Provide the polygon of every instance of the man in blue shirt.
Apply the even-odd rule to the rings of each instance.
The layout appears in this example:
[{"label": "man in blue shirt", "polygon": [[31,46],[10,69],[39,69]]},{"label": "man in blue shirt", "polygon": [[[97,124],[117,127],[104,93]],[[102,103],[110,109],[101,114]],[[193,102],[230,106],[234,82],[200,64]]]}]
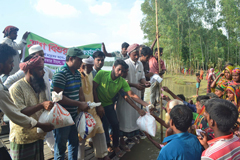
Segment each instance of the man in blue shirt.
[{"label": "man in blue shirt", "polygon": [[195,135],[191,134],[187,132],[188,129],[191,125],[192,119],[193,117],[192,112],[189,108],[184,105],[177,105],[171,110],[170,115],[170,128],[173,130],[174,134],[165,138],[164,139],[163,143],[167,142],[167,143],[161,150],[157,159],[158,160],[173,160],[171,159],[178,160],[200,160],[203,149],[203,148]]}]

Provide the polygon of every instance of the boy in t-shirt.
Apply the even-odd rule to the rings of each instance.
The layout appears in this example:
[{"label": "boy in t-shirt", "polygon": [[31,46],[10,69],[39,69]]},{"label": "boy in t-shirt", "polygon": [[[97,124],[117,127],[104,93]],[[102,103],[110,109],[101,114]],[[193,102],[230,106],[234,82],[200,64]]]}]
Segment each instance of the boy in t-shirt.
[{"label": "boy in t-shirt", "polygon": [[240,139],[231,132],[231,129],[237,121],[238,117],[238,112],[236,106],[230,102],[226,100],[220,99],[212,99],[208,100],[205,106],[205,118],[207,119],[209,127],[214,131],[215,138],[209,141],[207,141],[207,137],[205,134],[201,133],[203,137],[204,138],[198,137],[200,142],[204,147],[206,149],[202,154],[201,158],[202,160],[223,159],[239,159],[240,155]]}]

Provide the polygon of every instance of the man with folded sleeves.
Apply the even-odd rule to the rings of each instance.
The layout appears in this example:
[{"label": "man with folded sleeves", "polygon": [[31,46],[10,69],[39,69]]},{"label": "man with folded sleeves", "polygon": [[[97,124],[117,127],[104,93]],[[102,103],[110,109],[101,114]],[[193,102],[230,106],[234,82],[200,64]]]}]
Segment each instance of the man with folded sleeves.
[{"label": "man with folded sleeves", "polygon": [[[38,120],[44,109],[50,111],[54,104],[53,102],[47,100],[45,92],[46,85],[45,85],[43,77],[45,72],[43,71],[44,65],[44,59],[37,54],[28,61],[19,64],[20,69],[25,72],[25,77],[20,80],[10,87],[10,94],[13,101],[16,106],[15,109],[20,111],[24,114],[37,120]],[[44,159],[43,148],[43,140],[46,133],[37,133],[37,128],[30,129],[25,127],[20,126],[14,122],[10,121],[10,153],[13,160],[38,159]]]},{"label": "man with folded sleeves", "polygon": [[[87,58],[90,56],[84,54],[79,48],[72,47],[68,49],[66,56],[66,63],[62,67],[58,68],[53,77],[51,88],[52,91],[59,92],[63,91],[63,98],[61,101],[57,102],[68,111],[74,120],[77,116],[79,108],[82,111],[87,111],[89,108],[87,102],[80,102],[80,96],[81,79],[81,75],[78,69],[80,68],[83,58]],[[76,160],[78,155],[78,150],[79,142],[77,129],[75,123],[74,125],[56,129],[54,131],[55,144],[54,149],[54,160],[64,160],[66,148],[66,144],[68,141],[68,160]]]},{"label": "man with folded sleeves", "polygon": [[[11,121],[16,124],[23,127],[28,129],[36,127],[40,127],[42,129],[46,132],[51,131],[54,127],[54,126],[48,123],[44,124],[37,122],[34,118],[24,115],[21,111],[16,109],[16,107],[11,98],[7,88],[6,88],[0,80],[0,100],[1,98],[0,105],[0,133],[1,131],[1,127],[3,120],[3,115],[6,114]],[[17,54],[16,53],[13,48],[12,48],[6,44],[0,44],[0,58],[1,56],[0,63],[0,75],[4,74],[8,74],[11,72],[13,65],[13,56]],[[1,142],[0,143],[0,151],[1,159],[7,160],[11,160],[11,158],[7,150]]]},{"label": "man with folded sleeves", "polygon": [[[91,138],[92,138],[93,146],[95,154],[95,157],[101,159],[105,160],[109,160],[107,146],[104,131],[100,117],[97,115],[96,108],[88,109],[88,113],[92,115],[96,122],[96,125],[90,134],[84,139],[83,139],[79,136],[80,145],[79,148],[78,159],[80,160],[84,160],[85,146],[86,139]],[[82,64],[80,69],[79,70],[81,74],[82,85],[82,89],[83,93],[84,96],[82,101],[89,102],[94,102],[93,91],[93,85],[92,80],[93,82],[93,77],[92,72],[94,63],[94,59],[90,56],[89,58],[86,58],[82,60]]]}]

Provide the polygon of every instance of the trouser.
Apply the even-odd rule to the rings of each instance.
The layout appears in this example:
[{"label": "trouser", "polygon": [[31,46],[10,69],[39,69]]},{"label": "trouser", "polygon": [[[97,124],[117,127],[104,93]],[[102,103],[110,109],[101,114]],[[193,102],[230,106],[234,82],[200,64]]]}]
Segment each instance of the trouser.
[{"label": "trouser", "polygon": [[11,160],[11,158],[7,150],[7,148],[3,147],[1,147],[0,150],[0,159],[5,160]]},{"label": "trouser", "polygon": [[56,129],[52,132],[54,132],[55,143],[54,148],[54,160],[64,160],[66,148],[66,144],[68,141],[68,160],[77,160],[78,148],[79,142],[77,129],[75,125],[71,125],[73,126],[69,126],[61,128]]},{"label": "trouser", "polygon": [[105,113],[106,114],[102,117],[101,121],[102,120],[104,131],[105,131],[105,135],[107,143],[110,143],[109,130],[109,125],[111,125],[113,134],[113,147],[118,147],[119,145],[119,123],[118,121],[116,112],[114,108],[114,104],[107,106],[104,107]]},{"label": "trouser", "polygon": [[159,88],[160,82],[159,84],[156,80],[155,82],[151,84],[150,89],[150,102],[151,104],[155,104],[155,102],[159,101],[160,97],[160,92]]},{"label": "trouser", "polygon": [[[103,133],[98,133],[100,134],[97,134],[93,137],[92,138],[93,146],[95,154],[95,157],[98,158],[103,158],[108,155],[108,152],[106,142],[105,134]],[[85,145],[86,139],[85,139],[79,142],[78,159],[79,160],[84,160],[85,154]]]}]

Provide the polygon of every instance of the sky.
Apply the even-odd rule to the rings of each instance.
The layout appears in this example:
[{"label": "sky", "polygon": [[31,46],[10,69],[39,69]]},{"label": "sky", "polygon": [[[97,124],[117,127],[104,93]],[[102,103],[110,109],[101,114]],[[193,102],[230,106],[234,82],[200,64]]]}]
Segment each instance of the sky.
[{"label": "sky", "polygon": [[[119,51],[121,50],[121,44],[126,41],[130,44],[136,43],[141,44],[146,41],[140,26],[143,16],[141,9],[142,0],[21,0],[23,1],[15,0],[8,1],[4,0],[0,0],[0,28],[2,32],[6,26],[11,25],[15,26],[19,28],[18,37],[16,42],[19,42],[26,31],[32,32],[36,34],[52,41],[65,47],[78,46],[95,43],[100,43],[104,42],[108,52]],[[113,58],[108,58],[105,60],[113,60]]]}]

